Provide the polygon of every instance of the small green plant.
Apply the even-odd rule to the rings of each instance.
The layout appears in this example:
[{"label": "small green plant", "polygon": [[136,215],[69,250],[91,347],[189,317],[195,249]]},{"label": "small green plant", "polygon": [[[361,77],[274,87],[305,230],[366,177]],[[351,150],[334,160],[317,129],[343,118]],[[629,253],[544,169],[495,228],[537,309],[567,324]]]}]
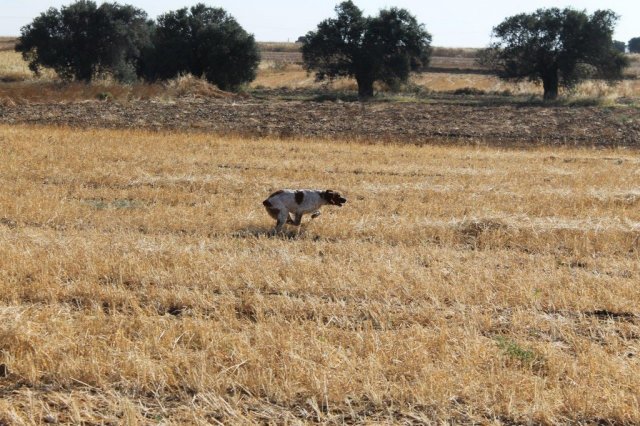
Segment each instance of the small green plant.
[{"label": "small green plant", "polygon": [[511,358],[519,362],[523,365],[529,367],[534,367],[542,365],[542,357],[533,350],[524,348],[516,342],[502,336],[495,337],[495,339],[500,349]]},{"label": "small green plant", "polygon": [[109,92],[99,92],[96,97],[100,100],[103,101],[109,101],[113,99],[113,95]]},{"label": "small green plant", "polygon": [[103,210],[108,208],[108,203],[100,199],[89,199],[82,201],[86,204],[98,210]]},{"label": "small green plant", "polygon": [[102,199],[85,199],[84,203],[98,210],[115,209],[125,209],[140,208],[143,204],[139,201],[134,200],[130,199],[117,199],[110,202]]},{"label": "small green plant", "polygon": [[142,203],[138,201],[130,199],[116,199],[110,203],[111,208],[118,209],[123,209],[136,208],[141,207]]}]

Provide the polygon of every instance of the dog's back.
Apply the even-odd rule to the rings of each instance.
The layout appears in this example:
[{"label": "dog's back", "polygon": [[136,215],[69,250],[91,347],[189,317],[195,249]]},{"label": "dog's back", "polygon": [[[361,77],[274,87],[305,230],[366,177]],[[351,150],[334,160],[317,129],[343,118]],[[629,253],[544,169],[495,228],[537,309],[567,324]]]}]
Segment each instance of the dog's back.
[{"label": "dog's back", "polygon": [[305,213],[317,210],[320,206],[324,204],[324,200],[321,195],[321,191],[317,190],[305,189],[300,190],[284,189],[273,193],[262,203],[265,207],[270,208],[285,209],[290,212],[295,213]]}]

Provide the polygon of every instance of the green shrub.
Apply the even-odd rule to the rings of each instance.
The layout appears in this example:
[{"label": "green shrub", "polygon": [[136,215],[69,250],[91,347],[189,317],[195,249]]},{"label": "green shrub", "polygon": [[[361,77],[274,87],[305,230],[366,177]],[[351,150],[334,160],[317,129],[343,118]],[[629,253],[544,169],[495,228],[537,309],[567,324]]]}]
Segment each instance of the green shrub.
[{"label": "green shrub", "polygon": [[168,80],[184,74],[191,74],[197,77],[203,77],[223,90],[236,89],[245,83],[255,79],[259,58],[258,49],[253,35],[247,33],[224,9],[207,7],[203,3],[189,8],[185,8],[170,12],[160,16],[153,30],[152,44],[144,50],[138,69],[138,75],[150,81]]},{"label": "green shrub", "polygon": [[22,53],[23,58],[29,63],[29,68],[38,75],[41,68],[52,68],[61,78],[68,80],[91,81],[97,74],[109,74],[121,81],[130,81],[141,51],[149,42],[150,29],[145,12],[132,6],[113,3],[104,3],[98,7],[94,1],[81,0],[59,9],[52,8],[38,16],[28,25],[22,28],[15,50]]}]

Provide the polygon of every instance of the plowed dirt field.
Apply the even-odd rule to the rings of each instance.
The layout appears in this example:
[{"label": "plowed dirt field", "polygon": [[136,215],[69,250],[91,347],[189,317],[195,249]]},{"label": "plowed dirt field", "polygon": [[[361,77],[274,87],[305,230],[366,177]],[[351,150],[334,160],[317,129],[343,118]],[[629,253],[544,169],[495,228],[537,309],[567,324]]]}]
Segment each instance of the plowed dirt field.
[{"label": "plowed dirt field", "polygon": [[223,134],[293,137],[352,138],[373,141],[405,141],[413,143],[428,143],[434,140],[481,142],[495,145],[552,144],[610,146],[640,146],[640,110],[629,108],[524,106],[516,104],[488,105],[475,105],[468,103],[375,102],[364,104],[357,102],[324,102],[267,100],[235,98],[231,99],[181,99],[169,102],[153,101],[139,101],[126,103],[91,101],[68,103],[35,103],[0,106],[0,123],[18,123],[55,124],[75,127],[171,129],[180,130],[192,129]]}]

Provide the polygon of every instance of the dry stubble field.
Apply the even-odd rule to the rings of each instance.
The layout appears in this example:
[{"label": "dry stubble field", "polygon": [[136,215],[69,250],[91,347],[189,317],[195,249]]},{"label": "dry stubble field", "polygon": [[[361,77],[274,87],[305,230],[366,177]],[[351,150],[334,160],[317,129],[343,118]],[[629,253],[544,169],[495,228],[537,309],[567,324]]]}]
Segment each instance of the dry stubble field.
[{"label": "dry stubble field", "polygon": [[[353,143],[348,141],[241,139],[207,135],[115,130],[92,130],[2,125],[1,133],[0,205],[0,424],[137,424],[426,422],[487,423],[640,423],[640,293],[637,286],[640,276],[640,158],[636,151],[541,148],[530,150]],[[266,235],[272,224],[260,203],[274,188],[303,186],[341,190],[350,201],[341,209],[326,207],[321,218],[277,238]]]}]

